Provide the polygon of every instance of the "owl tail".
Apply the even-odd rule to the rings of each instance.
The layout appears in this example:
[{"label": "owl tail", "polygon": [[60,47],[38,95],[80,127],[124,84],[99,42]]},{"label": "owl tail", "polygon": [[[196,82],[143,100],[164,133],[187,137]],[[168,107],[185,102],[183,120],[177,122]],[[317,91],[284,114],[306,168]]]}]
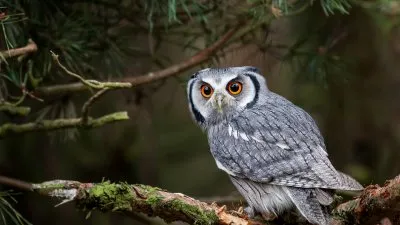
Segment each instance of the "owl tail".
[{"label": "owl tail", "polygon": [[353,178],[348,175],[338,171],[339,175],[341,176],[342,184],[341,188],[338,189],[345,190],[354,191],[358,191],[363,189],[363,186],[359,183]]},{"label": "owl tail", "polygon": [[330,220],[329,211],[327,206],[321,202],[321,193],[319,193],[319,190],[313,189],[309,189],[290,187],[284,187],[285,191],[291,199],[298,210],[310,223],[318,225],[328,225]]}]

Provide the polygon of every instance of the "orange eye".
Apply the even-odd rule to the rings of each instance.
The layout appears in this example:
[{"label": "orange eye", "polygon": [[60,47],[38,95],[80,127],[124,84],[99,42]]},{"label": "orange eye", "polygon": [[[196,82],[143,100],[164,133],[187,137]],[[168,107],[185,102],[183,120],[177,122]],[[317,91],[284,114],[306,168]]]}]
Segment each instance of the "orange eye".
[{"label": "orange eye", "polygon": [[201,91],[202,96],[206,98],[210,98],[213,93],[213,90],[211,86],[207,84],[203,84],[200,89]]},{"label": "orange eye", "polygon": [[241,93],[242,89],[242,83],[241,83],[237,81],[232,81],[234,82],[229,82],[227,86],[227,89],[229,93],[233,95],[237,95],[237,94]]}]

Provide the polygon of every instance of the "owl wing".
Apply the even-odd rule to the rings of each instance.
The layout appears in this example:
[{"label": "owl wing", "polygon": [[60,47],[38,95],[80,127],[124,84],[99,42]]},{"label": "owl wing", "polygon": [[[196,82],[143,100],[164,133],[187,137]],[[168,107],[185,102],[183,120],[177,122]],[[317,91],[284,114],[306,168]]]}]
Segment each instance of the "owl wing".
[{"label": "owl wing", "polygon": [[219,168],[224,170],[230,175],[248,179],[258,182],[265,182],[278,185],[308,188],[320,188],[350,190],[359,190],[363,187],[352,178],[336,170],[329,161],[325,146],[324,141],[312,117],[303,110],[282,97],[275,95],[270,101],[258,107],[247,110],[229,122],[209,130],[209,139],[211,150]]}]

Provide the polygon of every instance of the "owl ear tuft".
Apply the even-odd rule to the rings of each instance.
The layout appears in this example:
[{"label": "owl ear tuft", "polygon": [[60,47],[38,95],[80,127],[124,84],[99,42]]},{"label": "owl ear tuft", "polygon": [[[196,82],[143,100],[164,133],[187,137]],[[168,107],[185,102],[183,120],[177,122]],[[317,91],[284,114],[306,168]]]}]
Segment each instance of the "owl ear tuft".
[{"label": "owl ear tuft", "polygon": [[261,74],[261,72],[257,67],[251,66],[245,66],[241,67],[246,71],[253,72],[260,74]]},{"label": "owl ear tuft", "polygon": [[210,70],[210,68],[207,68],[203,69],[199,71],[198,71],[192,75],[191,75],[190,79],[193,79],[197,77],[200,73]]},{"label": "owl ear tuft", "polygon": [[197,72],[193,74],[190,76],[190,79],[193,79],[197,77],[199,73],[200,72]]}]

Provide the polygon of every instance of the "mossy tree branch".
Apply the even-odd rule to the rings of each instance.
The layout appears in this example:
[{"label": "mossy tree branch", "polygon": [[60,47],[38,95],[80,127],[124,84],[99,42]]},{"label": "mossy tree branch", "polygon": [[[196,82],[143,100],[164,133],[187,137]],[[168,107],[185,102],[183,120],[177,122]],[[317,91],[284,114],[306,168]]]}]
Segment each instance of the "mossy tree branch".
[{"label": "mossy tree branch", "polygon": [[190,224],[197,224],[201,225],[212,224],[259,224],[258,222],[239,217],[231,214],[215,205],[211,205],[204,203],[180,193],[171,193],[159,188],[143,185],[132,185],[124,183],[111,183],[107,181],[100,183],[82,183],[75,181],[56,180],[32,185],[33,190],[45,196],[56,197],[62,200],[61,204],[71,201],[75,201],[77,207],[89,213],[93,210],[99,210],[103,212],[120,212],[128,214],[134,214],[138,212],[144,213],[150,216],[158,216],[167,222],[180,221],[186,222]]},{"label": "mossy tree branch", "polygon": [[[153,217],[157,216],[163,219],[167,222],[178,221],[186,222],[190,224],[222,224],[239,225],[262,224],[258,221],[249,219],[247,216],[232,211],[228,211],[223,207],[219,207],[215,204],[208,204],[192,198],[180,193],[171,193],[159,188],[138,184],[132,185],[125,183],[112,183],[108,181],[97,183],[81,183],[76,181],[58,180],[50,181],[37,184],[32,184],[0,176],[0,183],[30,191],[32,190],[44,196],[55,197],[61,200],[60,205],[69,202],[75,202],[78,208],[89,213],[93,210],[99,210],[103,212],[118,212],[128,214],[134,214],[141,212]],[[386,182],[382,188],[377,185],[370,185],[363,191],[359,197],[339,205],[333,211],[333,220],[330,225],[358,224],[369,225],[377,225],[381,219],[386,218],[390,219],[393,224],[398,224],[400,216],[400,175],[394,179]],[[282,220],[269,222],[268,224],[294,224],[284,220],[293,219],[289,217]],[[305,222],[295,223],[297,224],[310,225]]]},{"label": "mossy tree branch", "polygon": [[42,131],[49,131],[62,129],[83,127],[81,128],[94,128],[102,126],[110,123],[129,119],[127,112],[116,112],[97,118],[92,118],[88,117],[86,122],[80,118],[59,119],[51,120],[46,120],[35,122],[20,124],[7,123],[0,126],[0,139],[8,136],[26,133]]},{"label": "mossy tree branch", "polygon": [[25,116],[29,114],[31,109],[29,108],[31,107],[16,106],[13,104],[5,103],[1,103],[0,101],[0,112],[6,112],[13,115]]},{"label": "mossy tree branch", "polygon": [[335,225],[356,224],[378,224],[381,219],[385,217],[389,218],[393,224],[400,224],[400,175],[395,178],[386,182],[383,187],[376,185],[371,185],[366,188],[358,198],[341,204],[333,211],[336,218]]}]

